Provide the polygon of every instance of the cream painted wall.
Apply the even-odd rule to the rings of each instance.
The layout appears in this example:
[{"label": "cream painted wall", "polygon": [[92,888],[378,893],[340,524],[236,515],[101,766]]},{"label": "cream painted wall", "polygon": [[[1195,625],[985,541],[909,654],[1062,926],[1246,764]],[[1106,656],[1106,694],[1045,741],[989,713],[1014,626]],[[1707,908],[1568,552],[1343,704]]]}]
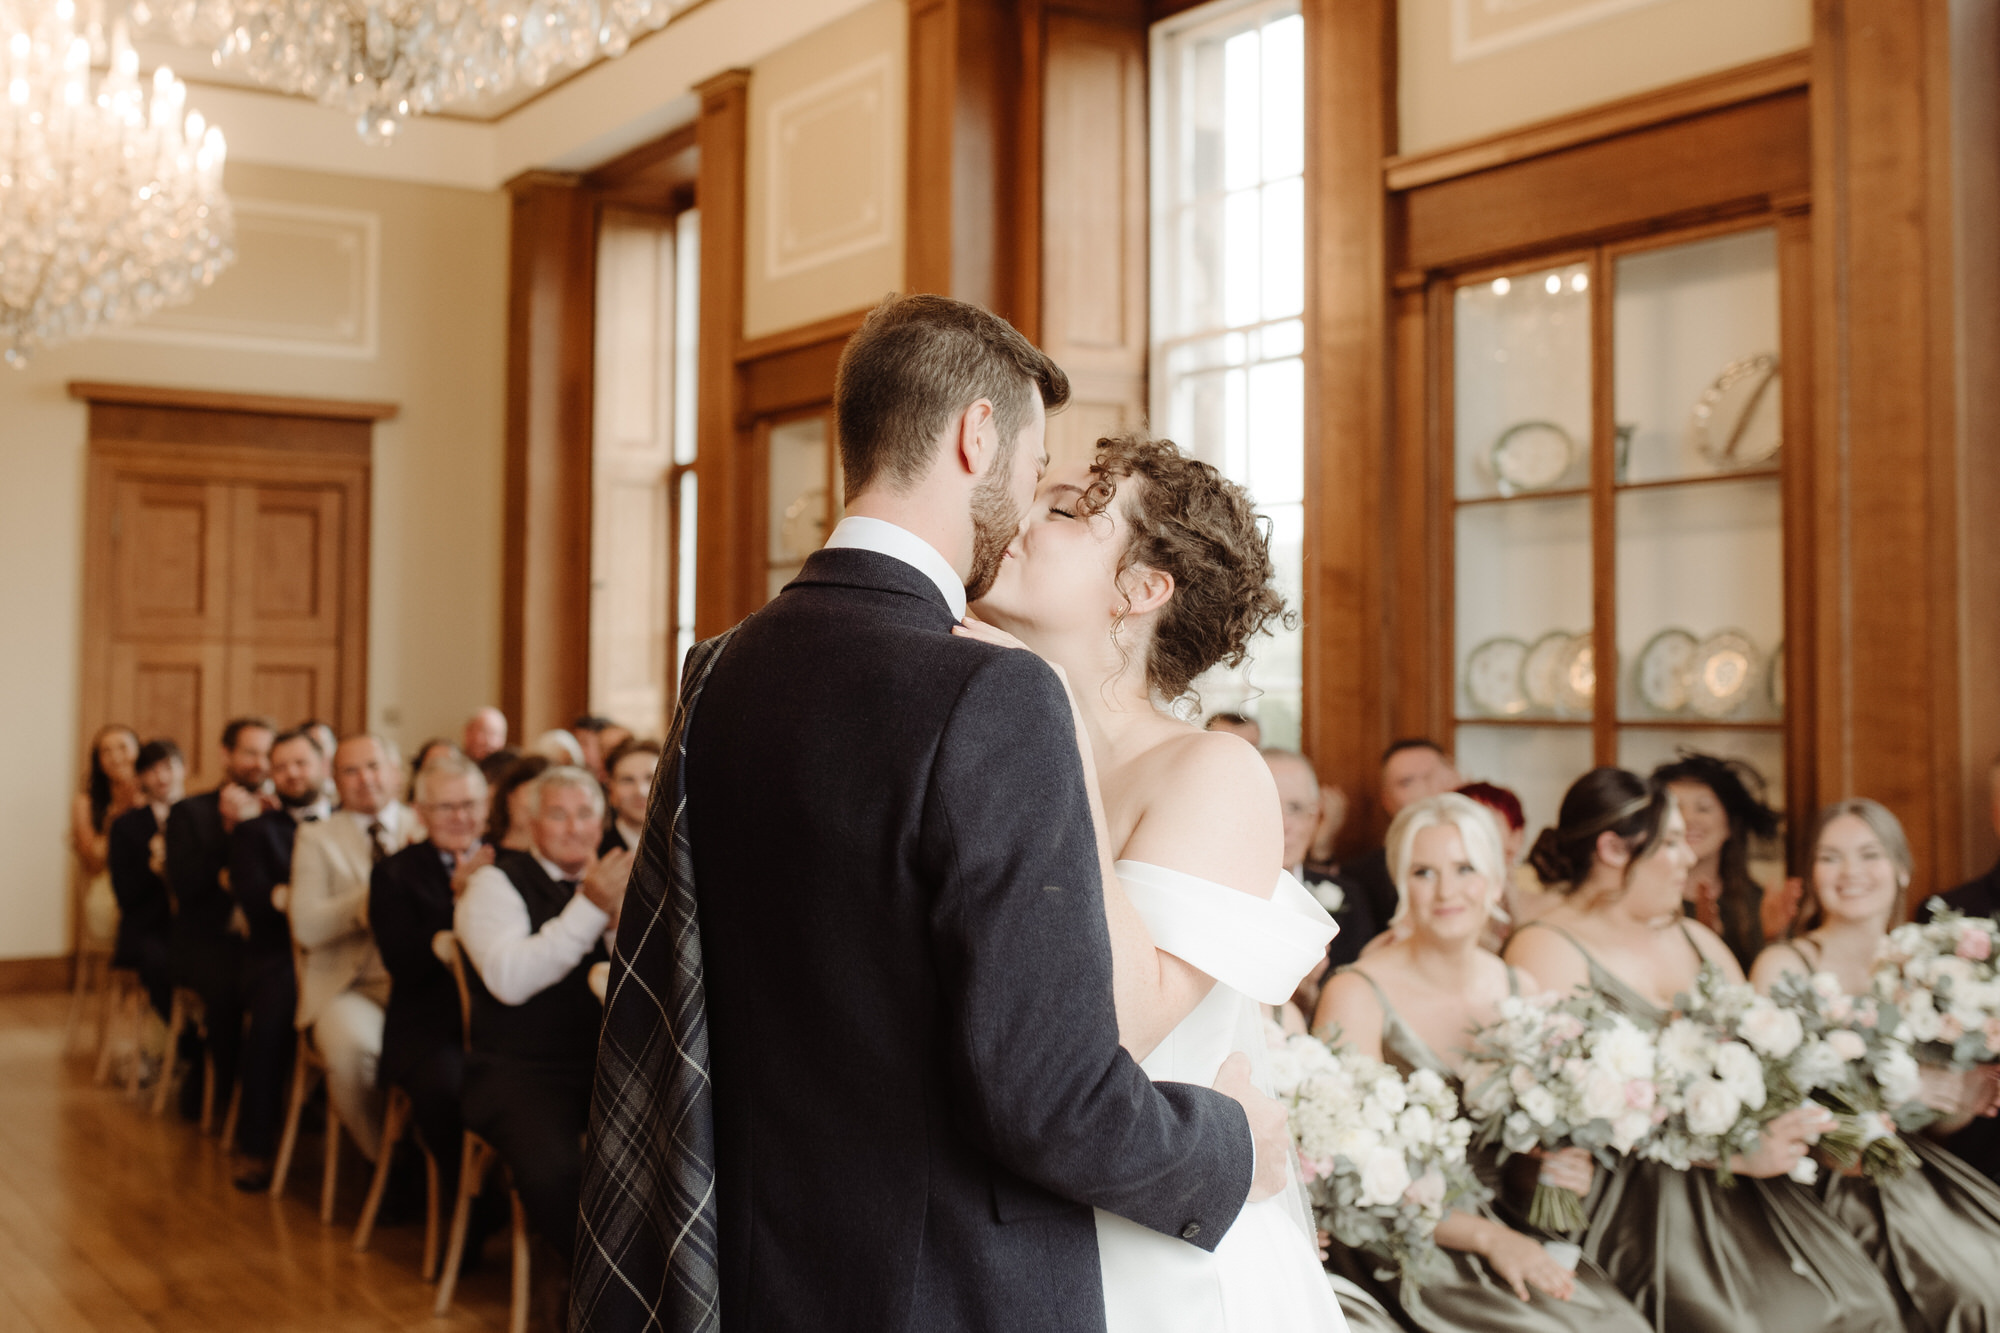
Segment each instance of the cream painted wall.
[{"label": "cream painted wall", "polygon": [[903,0],[879,0],[756,62],[750,83],[746,213],[744,334],[751,339],[872,305],[902,285],[904,237],[907,7]]},{"label": "cream painted wall", "polygon": [[1811,45],[1812,0],[1524,0],[1502,6],[1494,0],[1403,0],[1400,7],[1399,76],[1400,152],[1412,153],[1456,143]]},{"label": "cream painted wall", "polygon": [[502,194],[231,163],[225,179],[232,198],[371,213],[379,220],[379,335],[373,357],[192,346],[101,337],[41,352],[23,372],[0,372],[0,623],[7,637],[0,659],[0,730],[14,759],[0,768],[0,844],[10,851],[0,878],[0,958],[53,955],[70,947],[64,824],[75,785],[87,409],[67,397],[65,384],[76,379],[393,401],[402,413],[375,431],[368,688],[370,722],[408,745],[456,727],[470,708],[496,696],[498,683],[508,209]]}]

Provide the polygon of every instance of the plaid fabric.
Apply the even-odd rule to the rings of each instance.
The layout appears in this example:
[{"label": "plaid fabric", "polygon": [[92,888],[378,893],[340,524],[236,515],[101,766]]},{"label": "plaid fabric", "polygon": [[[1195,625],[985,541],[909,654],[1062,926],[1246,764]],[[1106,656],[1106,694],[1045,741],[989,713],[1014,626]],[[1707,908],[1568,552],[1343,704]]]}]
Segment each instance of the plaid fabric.
[{"label": "plaid fabric", "polygon": [[720,1328],[713,1111],[703,973],[690,845],[684,820],[686,735],[689,718],[731,631],[691,649],[666,757],[667,769],[656,782],[621,914],[595,1071],[569,1323],[572,1333],[709,1333]]}]

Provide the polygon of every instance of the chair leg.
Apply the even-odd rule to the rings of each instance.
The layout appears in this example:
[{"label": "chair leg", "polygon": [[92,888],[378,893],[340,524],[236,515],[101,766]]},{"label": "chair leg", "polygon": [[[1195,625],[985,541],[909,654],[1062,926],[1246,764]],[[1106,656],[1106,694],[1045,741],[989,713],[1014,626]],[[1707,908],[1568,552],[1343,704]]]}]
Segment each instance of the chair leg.
[{"label": "chair leg", "polygon": [[310,1068],[302,1040],[296,1059],[290,1099],[286,1121],[274,1167],[270,1192],[273,1198],[282,1197],[296,1144],[303,1106],[310,1089]]},{"label": "chair leg", "polygon": [[525,1211],[518,1192],[509,1189],[512,1218],[512,1294],[509,1324],[509,1333],[527,1333],[530,1301],[530,1258],[529,1233]]},{"label": "chair leg", "polygon": [[333,1219],[340,1152],[342,1125],[329,1100],[324,1141],[323,1170],[320,1211],[320,1219],[323,1225],[330,1225]]},{"label": "chair leg", "polygon": [[[101,1085],[108,1081],[113,1051],[110,1028],[114,1012],[122,1019],[127,990],[121,973],[113,972],[108,979],[105,999],[101,1010],[94,1078],[94,1082]],[[136,1064],[137,1050],[135,1041],[133,1055]]]},{"label": "chair leg", "polygon": [[61,1052],[66,1056],[71,1052],[76,1032],[80,1024],[90,991],[89,983],[92,955],[79,949],[73,956],[74,979],[71,1002],[67,1013]]},{"label": "chair leg", "polygon": [[106,1047],[117,997],[122,993],[122,987],[114,985],[114,975],[109,956],[98,954],[96,989],[98,1000],[97,1050],[100,1060]]},{"label": "chair leg", "polygon": [[379,1148],[373,1176],[354,1235],[353,1248],[358,1252],[367,1250],[389,1177],[393,1150],[403,1135],[410,1112],[409,1096],[400,1087],[391,1087],[387,1097]]},{"label": "chair leg", "polygon": [[220,1141],[225,1148],[234,1143],[236,1127],[239,1119],[242,1090],[242,1083],[240,1077],[233,1085],[220,1133]]},{"label": "chair leg", "polygon": [[169,1096],[178,1055],[179,1041],[188,1018],[186,992],[177,988],[172,996],[166,1044],[163,1055],[162,1071],[155,1088],[151,1111],[155,1117],[163,1113]]},{"label": "chair leg", "polygon": [[438,1255],[440,1211],[440,1184],[436,1158],[425,1146],[423,1152],[426,1176],[426,1213],[421,1275],[426,1282],[433,1281],[438,1277]]},{"label": "chair leg", "polygon": [[203,1089],[199,1129],[203,1136],[210,1135],[214,1125],[214,1108],[216,1089],[215,1065],[212,1051],[207,1049],[209,1043],[205,1043],[205,1053],[203,1063]]},{"label": "chair leg", "polygon": [[459,1185],[443,1266],[440,1272],[433,1314],[440,1317],[449,1311],[466,1242],[471,1203],[479,1193],[486,1162],[487,1148],[477,1136],[468,1132],[464,1134]]}]

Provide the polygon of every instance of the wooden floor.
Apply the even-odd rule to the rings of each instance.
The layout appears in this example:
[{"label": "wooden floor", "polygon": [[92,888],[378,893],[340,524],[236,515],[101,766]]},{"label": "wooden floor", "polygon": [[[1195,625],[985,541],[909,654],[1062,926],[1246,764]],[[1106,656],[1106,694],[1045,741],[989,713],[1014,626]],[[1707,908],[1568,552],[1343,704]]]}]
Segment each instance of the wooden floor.
[{"label": "wooden floor", "polygon": [[434,1289],[418,1277],[422,1221],[379,1228],[369,1254],[352,1251],[352,1229],[367,1183],[359,1153],[348,1144],[335,1223],[324,1228],[317,1219],[320,1140],[303,1138],[285,1199],[238,1193],[228,1180],[226,1153],[172,1111],[156,1120],[114,1088],[94,1086],[85,1057],[60,1057],[66,996],[0,996],[0,1333],[117,1333],[255,1330],[259,1333],[505,1330],[508,1273],[504,1236],[490,1244],[486,1269],[460,1282],[452,1315],[438,1320],[429,1315]]}]

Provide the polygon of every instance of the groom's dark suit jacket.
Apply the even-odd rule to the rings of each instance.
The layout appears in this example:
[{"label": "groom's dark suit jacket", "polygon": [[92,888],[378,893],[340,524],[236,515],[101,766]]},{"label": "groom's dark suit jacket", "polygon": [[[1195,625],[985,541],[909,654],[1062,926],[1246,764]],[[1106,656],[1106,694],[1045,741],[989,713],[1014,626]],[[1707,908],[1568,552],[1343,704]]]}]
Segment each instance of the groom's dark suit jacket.
[{"label": "groom's dark suit jacket", "polygon": [[1097,1331],[1104,1323],[1092,1204],[1208,1249],[1229,1229],[1248,1192],[1254,1153],[1242,1109],[1209,1089],[1151,1082],[1118,1044],[1100,874],[1070,714],[1055,675],[1034,655],[955,637],[943,595],[917,569],[877,552],[819,551],[785,592],[739,628],[717,662],[689,729],[686,787],[712,1046],[723,1328],[732,1330]]}]

